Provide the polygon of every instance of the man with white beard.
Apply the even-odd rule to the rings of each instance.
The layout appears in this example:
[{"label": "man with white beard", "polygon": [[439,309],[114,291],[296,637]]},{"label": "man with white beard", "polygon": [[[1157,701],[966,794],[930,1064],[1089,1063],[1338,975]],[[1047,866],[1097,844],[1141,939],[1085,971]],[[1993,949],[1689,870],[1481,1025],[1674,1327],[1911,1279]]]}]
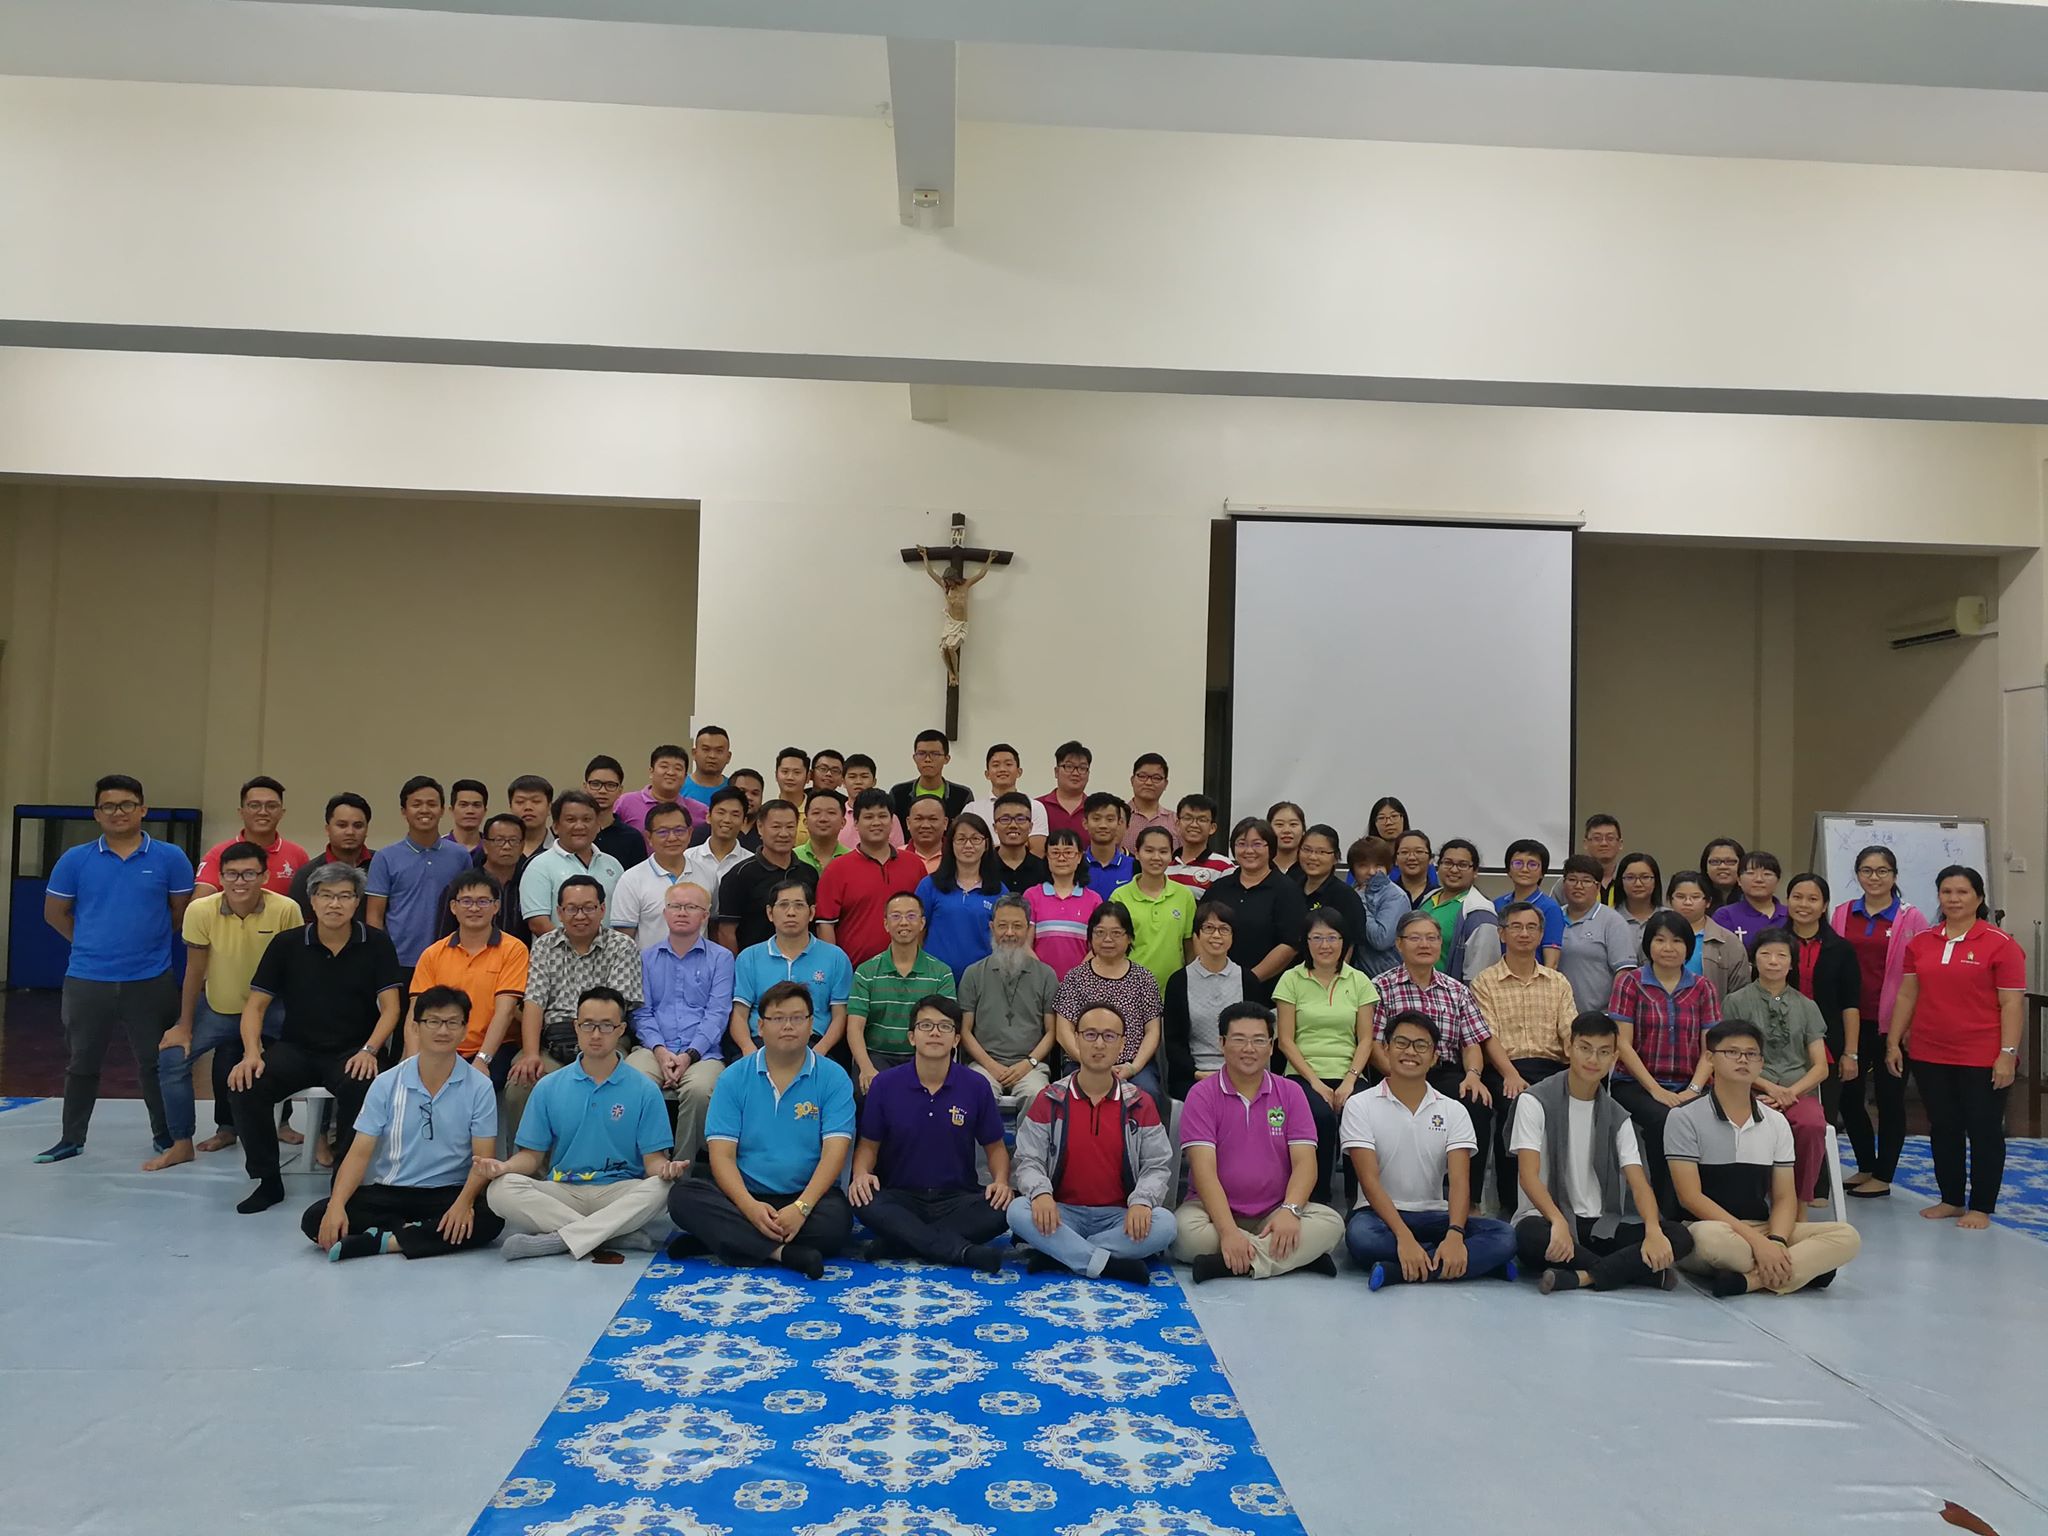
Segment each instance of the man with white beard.
[{"label": "man with white beard", "polygon": [[989,1080],[1000,1097],[1018,1096],[1024,1112],[1051,1082],[1046,1062],[1055,1048],[1053,1006],[1059,980],[1051,967],[1031,953],[1032,923],[1024,898],[1010,893],[996,901],[991,914],[992,953],[967,968],[960,978],[958,998],[965,1015],[961,1043],[969,1065]]}]

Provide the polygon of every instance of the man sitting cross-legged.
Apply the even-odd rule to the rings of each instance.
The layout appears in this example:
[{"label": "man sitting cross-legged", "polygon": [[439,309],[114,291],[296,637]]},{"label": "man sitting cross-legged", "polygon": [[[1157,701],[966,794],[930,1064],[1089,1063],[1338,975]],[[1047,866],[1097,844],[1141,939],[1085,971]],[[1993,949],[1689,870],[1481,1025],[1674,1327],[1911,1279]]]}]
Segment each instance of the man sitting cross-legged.
[{"label": "man sitting cross-legged", "polygon": [[672,1133],[661,1092],[646,1075],[625,1067],[619,1047],[626,1028],[627,1000],[615,989],[597,985],[580,994],[574,1022],[578,1059],[539,1080],[528,1099],[515,1137],[519,1149],[510,1159],[483,1158],[479,1164],[490,1182],[489,1205],[514,1232],[503,1245],[507,1260],[566,1253],[579,1260],[602,1249],[658,1247],[652,1235],[639,1230],[662,1215],[670,1182],[685,1174],[688,1165],[670,1160]]},{"label": "man sitting cross-legged", "polygon": [[1194,1084],[1184,1104],[1179,1128],[1196,1197],[1178,1208],[1174,1257],[1191,1265],[1196,1283],[1232,1275],[1264,1278],[1302,1268],[1333,1277],[1337,1271],[1330,1254],[1344,1236],[1344,1221],[1335,1209],[1308,1201],[1318,1173],[1316,1128],[1302,1086],[1269,1070],[1275,1027],[1275,1014],[1253,1001],[1224,1007],[1218,1019],[1225,1068]]},{"label": "man sitting cross-legged", "polygon": [[373,1081],[355,1123],[356,1137],[337,1170],[330,1196],[315,1203],[304,1212],[301,1230],[335,1260],[390,1253],[423,1259],[492,1243],[504,1227],[500,1216],[477,1203],[488,1181],[481,1162],[495,1153],[497,1126],[495,1094],[488,1076],[459,1055],[471,1013],[471,998],[461,989],[443,985],[430,987],[415,997],[412,1024],[420,1050]]},{"label": "man sitting cross-legged", "polygon": [[[1010,1158],[993,1090],[984,1076],[955,1061],[964,1014],[955,999],[933,994],[918,1002],[910,1032],[914,1061],[879,1073],[862,1107],[849,1198],[880,1239],[869,1251],[870,1258],[912,1255],[932,1263],[967,1266],[994,1273],[1001,1267],[1002,1253],[987,1244],[1006,1229],[1004,1212],[1011,1203]],[[977,1177],[976,1146],[987,1156],[990,1178],[985,1187]]]},{"label": "man sitting cross-legged", "polygon": [[804,981],[782,981],[768,987],[757,1001],[760,1048],[723,1071],[712,1094],[704,1132],[710,1173],[677,1184],[669,1197],[670,1215],[686,1237],[670,1245],[670,1257],[682,1258],[698,1244],[729,1264],[754,1265],[771,1262],[814,1279],[822,1277],[824,1257],[842,1252],[851,1237],[852,1215],[838,1182],[855,1130],[852,1084],[843,1068],[812,1049],[813,995]]},{"label": "man sitting cross-legged", "polygon": [[1461,1101],[1438,1092],[1428,1081],[1439,1050],[1439,1025],[1418,1009],[1402,1009],[1386,1023],[1384,1041],[1390,1075],[1372,1089],[1354,1094],[1346,1104],[1340,1127],[1340,1144],[1352,1160],[1360,1187],[1357,1205],[1347,1223],[1346,1245],[1354,1261],[1368,1268],[1372,1290],[1397,1281],[1453,1280],[1503,1270],[1513,1279],[1514,1233],[1507,1223],[1471,1214],[1470,1164],[1477,1142],[1470,1116]]},{"label": "man sitting cross-legged", "polygon": [[1177,1230],[1173,1212],[1165,1207],[1171,1191],[1173,1158],[1170,1140],[1151,1096],[1113,1071],[1125,1041],[1125,1021],[1114,1005],[1099,1003],[1084,1008],[1074,1024],[1080,1066],[1072,1075],[1048,1087],[1033,1103],[1017,1129],[1015,1180],[1020,1196],[1006,1210],[1012,1234],[1045,1257],[1033,1267],[1063,1266],[1077,1273],[1148,1285],[1146,1258],[1169,1247]]},{"label": "man sitting cross-legged", "polygon": [[[1690,1255],[1694,1242],[1683,1223],[1662,1223],[1630,1116],[1606,1087],[1618,1056],[1618,1025],[1602,1012],[1580,1013],[1569,1026],[1569,1065],[1563,1074],[1551,1074],[1522,1093],[1517,1100],[1509,1150],[1518,1163],[1520,1196],[1515,1225],[1520,1264],[1525,1271],[1541,1268],[1541,1290],[1614,1289],[1632,1284],[1674,1288],[1677,1262]],[[1634,1208],[1631,1220],[1623,1196]]]}]

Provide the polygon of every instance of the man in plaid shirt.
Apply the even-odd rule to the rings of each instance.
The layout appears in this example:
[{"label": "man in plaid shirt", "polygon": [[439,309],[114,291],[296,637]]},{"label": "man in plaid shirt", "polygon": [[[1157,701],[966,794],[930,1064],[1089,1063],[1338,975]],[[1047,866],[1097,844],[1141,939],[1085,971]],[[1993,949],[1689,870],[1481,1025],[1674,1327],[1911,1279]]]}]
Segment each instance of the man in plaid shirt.
[{"label": "man in plaid shirt", "polygon": [[[598,880],[587,874],[565,878],[556,894],[556,927],[531,942],[519,1053],[507,1077],[504,1122],[507,1135],[516,1136],[519,1120],[533,1086],[541,1077],[578,1058],[575,1034],[578,999],[591,987],[609,987],[625,998],[628,1017],[644,1003],[641,956],[633,935],[604,926],[605,890]],[[477,1062],[488,1071],[489,1052],[497,1043],[487,1039]],[[621,1040],[622,1054],[632,1048]]]}]

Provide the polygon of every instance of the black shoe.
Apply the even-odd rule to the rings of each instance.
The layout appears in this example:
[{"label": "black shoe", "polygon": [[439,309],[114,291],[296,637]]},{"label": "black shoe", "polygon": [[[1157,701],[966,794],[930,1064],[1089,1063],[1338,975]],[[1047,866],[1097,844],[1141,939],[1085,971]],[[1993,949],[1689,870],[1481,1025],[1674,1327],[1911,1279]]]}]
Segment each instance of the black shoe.
[{"label": "black shoe", "polygon": [[1749,1290],[1748,1274],[1726,1270],[1714,1272],[1709,1283],[1709,1289],[1715,1297],[1730,1298],[1747,1294]]},{"label": "black shoe", "polygon": [[1840,1271],[1838,1270],[1824,1272],[1810,1280],[1805,1288],[1809,1290],[1818,1290],[1827,1288],[1833,1283]]},{"label": "black shoe", "polygon": [[1200,1256],[1193,1260],[1191,1264],[1193,1282],[1199,1284],[1215,1279],[1228,1277],[1232,1273],[1220,1253]]},{"label": "black shoe", "polygon": [[887,1261],[902,1260],[908,1257],[904,1249],[893,1240],[885,1237],[876,1237],[867,1244],[861,1256],[868,1262],[877,1263]]},{"label": "black shoe", "polygon": [[816,1249],[796,1244],[784,1244],[780,1258],[776,1262],[783,1268],[799,1273],[814,1281],[822,1279],[824,1271],[824,1259]]},{"label": "black shoe", "polygon": [[1050,1255],[1033,1248],[1027,1258],[1027,1271],[1034,1274],[1052,1271],[1064,1271],[1066,1266]]},{"label": "black shoe", "polygon": [[1326,1253],[1299,1267],[1298,1273],[1313,1273],[1333,1278],[1339,1273],[1333,1254]]},{"label": "black shoe", "polygon": [[961,1257],[960,1263],[967,1267],[992,1275],[1001,1272],[1004,1256],[1002,1250],[987,1244],[975,1244],[967,1247]]},{"label": "black shoe", "polygon": [[1150,1272],[1147,1263],[1142,1259],[1132,1256],[1121,1255],[1110,1257],[1102,1272],[1102,1277],[1142,1286],[1150,1286]]},{"label": "black shoe", "polygon": [[691,1258],[702,1258],[708,1256],[708,1248],[692,1234],[679,1231],[669,1242],[664,1251],[667,1259],[676,1263]]},{"label": "black shoe", "polygon": [[286,1195],[280,1180],[261,1181],[253,1192],[237,1204],[236,1210],[242,1214],[255,1214],[280,1204]]}]

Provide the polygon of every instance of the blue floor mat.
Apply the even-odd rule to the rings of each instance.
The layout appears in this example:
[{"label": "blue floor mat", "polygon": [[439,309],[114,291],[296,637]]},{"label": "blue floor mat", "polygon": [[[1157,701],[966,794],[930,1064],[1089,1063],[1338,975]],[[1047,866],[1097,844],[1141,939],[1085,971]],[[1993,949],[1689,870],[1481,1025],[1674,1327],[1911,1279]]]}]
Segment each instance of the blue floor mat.
[{"label": "blue floor mat", "polygon": [[[2010,1138],[2007,1144],[2004,1177],[1995,1222],[2048,1242],[2048,1143],[2038,1139]],[[1927,1137],[1917,1136],[1906,1139],[1895,1183],[1933,1200],[1939,1199]],[[1844,1143],[1844,1167],[1853,1169],[1853,1157]]]},{"label": "blue floor mat", "polygon": [[[996,1536],[1303,1536],[1299,1525],[1170,1269],[1156,1268],[1150,1289],[1056,1274],[1028,1275],[1016,1262],[995,1276],[909,1264],[833,1263],[819,1284],[776,1271],[654,1261],[474,1528],[471,1536]],[[1274,1287],[1332,1283],[1307,1276]]]},{"label": "blue floor mat", "polygon": [[35,1104],[42,1101],[37,1097],[0,1097],[0,1112]]}]

